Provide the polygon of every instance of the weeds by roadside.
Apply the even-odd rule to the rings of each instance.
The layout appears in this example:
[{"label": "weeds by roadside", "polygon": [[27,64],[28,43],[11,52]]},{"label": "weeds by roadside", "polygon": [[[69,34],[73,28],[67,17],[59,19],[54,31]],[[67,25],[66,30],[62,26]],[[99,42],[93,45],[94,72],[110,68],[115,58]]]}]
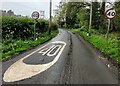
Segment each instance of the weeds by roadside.
[{"label": "weeds by roadside", "polygon": [[83,31],[85,30],[77,29],[71,29],[71,31],[75,32],[83,36],[84,37],[91,43],[96,47],[102,51],[100,52],[105,52],[106,53],[112,57],[114,59],[120,64],[120,55],[119,51],[120,49],[118,45],[118,44],[120,40],[118,40],[118,33],[111,33],[109,34],[109,38],[107,39],[106,40],[105,35],[99,33],[99,34],[95,34],[98,33],[97,31],[96,33],[95,29],[92,34],[90,35],[92,36],[87,36],[87,32]]},{"label": "weeds by roadside", "polygon": [[30,39],[23,40],[19,39],[8,39],[8,40],[3,42],[2,45],[2,54],[0,54],[2,58],[0,58],[1,61],[5,60],[11,57],[12,56],[17,55],[26,50],[30,50],[29,49],[43,43],[49,40],[57,35],[58,31],[59,30],[55,30],[51,32],[51,36],[48,36],[48,33],[46,32],[43,34],[38,38],[36,39],[38,40],[34,40],[34,41]]}]

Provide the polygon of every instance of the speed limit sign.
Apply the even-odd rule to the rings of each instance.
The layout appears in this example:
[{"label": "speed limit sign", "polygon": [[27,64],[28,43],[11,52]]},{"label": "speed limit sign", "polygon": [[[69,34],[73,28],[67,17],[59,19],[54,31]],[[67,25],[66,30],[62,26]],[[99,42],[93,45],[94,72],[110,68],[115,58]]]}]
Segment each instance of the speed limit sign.
[{"label": "speed limit sign", "polygon": [[32,18],[34,19],[38,19],[39,17],[39,12],[35,11],[32,13]]},{"label": "speed limit sign", "polygon": [[113,19],[116,15],[116,11],[114,9],[111,9],[107,10],[105,14],[108,19]]}]

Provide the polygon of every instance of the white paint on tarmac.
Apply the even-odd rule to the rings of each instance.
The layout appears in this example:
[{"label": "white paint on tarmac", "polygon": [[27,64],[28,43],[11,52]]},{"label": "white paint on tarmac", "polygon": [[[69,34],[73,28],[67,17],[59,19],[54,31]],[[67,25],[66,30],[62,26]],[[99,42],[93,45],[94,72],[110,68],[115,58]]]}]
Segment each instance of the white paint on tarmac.
[{"label": "white paint on tarmac", "polygon": [[[61,49],[62,45],[57,45],[54,47],[47,53],[47,56],[55,56],[59,51]],[[53,54],[50,53],[53,51],[57,48],[57,50]],[[58,47],[58,48],[57,47]]]},{"label": "white paint on tarmac", "polygon": [[[3,80],[6,82],[12,82],[19,81],[24,79],[31,78],[31,77],[36,75],[46,70],[56,63],[58,60],[64,49],[66,45],[66,43],[61,41],[57,41],[49,43],[33,52],[24,57],[16,62],[8,68],[4,74]],[[29,65],[24,63],[23,60],[27,58],[33,54],[37,52],[48,45],[52,43],[55,44],[59,43],[63,44],[63,46],[60,50],[56,57],[55,57],[53,61],[46,64],[33,65]]]},{"label": "white paint on tarmac", "polygon": [[55,48],[55,45],[52,45],[52,46],[48,48],[48,47],[43,49],[37,53],[42,53],[42,55],[44,55],[50,51],[54,46]]}]

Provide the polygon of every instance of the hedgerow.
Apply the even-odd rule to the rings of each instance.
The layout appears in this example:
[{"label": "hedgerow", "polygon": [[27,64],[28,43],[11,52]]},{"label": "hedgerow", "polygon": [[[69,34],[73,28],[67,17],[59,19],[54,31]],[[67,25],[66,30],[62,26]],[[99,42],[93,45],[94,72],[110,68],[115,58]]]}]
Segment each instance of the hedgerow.
[{"label": "hedgerow", "polygon": [[4,16],[2,17],[0,17],[0,19],[2,18],[2,43],[0,45],[0,50],[2,50],[2,52],[0,52],[0,60],[2,60],[7,59],[12,57],[10,56],[13,56],[19,54],[23,51],[27,50],[31,48],[47,41],[48,40],[49,40],[57,35],[58,31],[59,30],[56,30],[58,26],[57,25],[57,24],[52,22],[51,27],[52,31],[51,32],[51,36],[48,36],[47,29],[48,31],[49,22],[48,20],[40,19],[39,19],[35,22],[36,26],[35,24],[35,30],[34,27],[34,20],[32,18],[22,17],[14,17]]},{"label": "hedgerow", "polygon": [[[5,16],[3,17],[2,18],[2,38],[5,39],[10,39],[8,38],[17,39],[15,38],[24,39],[33,38],[34,36],[34,20],[31,18],[22,17],[22,18]],[[36,22],[36,27],[35,31],[36,37],[39,37],[40,34],[47,31],[49,23],[48,20],[40,19],[39,18]],[[58,27],[56,23],[52,23],[52,27],[50,28],[54,29],[58,29],[56,28]]]}]

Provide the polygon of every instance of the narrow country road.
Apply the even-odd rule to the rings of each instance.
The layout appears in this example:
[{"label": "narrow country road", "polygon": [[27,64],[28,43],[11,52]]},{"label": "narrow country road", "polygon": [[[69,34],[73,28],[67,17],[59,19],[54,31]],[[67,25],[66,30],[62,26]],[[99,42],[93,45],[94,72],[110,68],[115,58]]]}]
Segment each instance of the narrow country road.
[{"label": "narrow country road", "polygon": [[99,55],[86,41],[82,38],[71,32],[66,30],[60,29],[59,30],[59,34],[54,38],[50,41],[44,44],[40,45],[35,48],[25,52],[8,61],[2,63],[3,72],[2,76],[3,78],[3,84],[118,84],[118,77],[117,73],[118,72],[114,73],[99,59]]}]

